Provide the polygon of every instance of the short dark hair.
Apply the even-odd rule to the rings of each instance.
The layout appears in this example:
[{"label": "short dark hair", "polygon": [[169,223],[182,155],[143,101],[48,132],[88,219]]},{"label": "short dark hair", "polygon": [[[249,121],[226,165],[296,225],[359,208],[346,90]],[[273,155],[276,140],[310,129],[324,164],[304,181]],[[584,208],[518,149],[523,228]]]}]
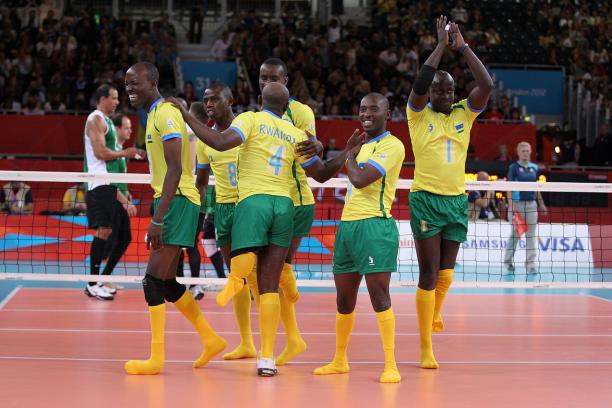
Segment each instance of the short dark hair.
[{"label": "short dark hair", "polygon": [[140,68],[144,69],[147,75],[147,79],[152,81],[156,84],[160,83],[159,82],[159,72],[155,65],[149,62],[145,61],[140,61],[142,62],[138,62],[130,67],[130,69],[136,69]]},{"label": "short dark hair", "polygon": [[122,126],[123,118],[129,118],[128,116],[122,113],[118,113],[114,115],[113,114],[112,121],[115,127],[121,128]]},{"label": "short dark hair", "polygon": [[104,97],[109,97],[111,89],[116,89],[113,85],[105,84],[103,84],[97,88],[94,94],[94,98],[97,104],[98,103],[99,103],[101,98]]},{"label": "short dark hair", "polygon": [[219,81],[215,81],[208,86],[207,89],[220,89],[224,95],[227,99],[233,97],[233,94],[231,89],[228,85],[224,83]]},{"label": "short dark hair", "polygon": [[199,121],[205,124],[207,123],[209,118],[208,116],[205,105],[201,102],[196,102],[191,103],[190,109]]},{"label": "short dark hair", "polygon": [[262,64],[263,65],[279,66],[283,68],[284,75],[288,75],[288,71],[287,66],[284,61],[278,58],[274,57],[265,60]]}]

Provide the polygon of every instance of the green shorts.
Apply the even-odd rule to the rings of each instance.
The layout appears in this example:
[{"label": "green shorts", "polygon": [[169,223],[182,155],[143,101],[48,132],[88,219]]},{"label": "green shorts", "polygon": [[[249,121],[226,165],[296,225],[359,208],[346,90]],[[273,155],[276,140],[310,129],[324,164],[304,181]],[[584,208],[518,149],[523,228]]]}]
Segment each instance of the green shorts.
[{"label": "green shorts", "polygon": [[238,203],[234,211],[234,220],[231,233],[232,239],[232,251],[244,248],[261,247],[271,244],[288,248],[291,242],[293,230],[294,208],[292,200],[287,197],[260,194],[251,196]]},{"label": "green shorts", "polygon": [[293,232],[293,237],[301,237],[308,236],[310,232],[315,215],[315,205],[313,204],[311,205],[303,205],[295,207],[294,223]]},{"label": "green shorts", "polygon": [[[199,216],[200,206],[193,203],[184,196],[176,195],[172,200],[164,216],[163,223],[162,237],[164,245],[173,245],[181,247],[193,247]],[[159,198],[155,198],[153,204],[154,212],[159,204]]]},{"label": "green shorts", "polygon": [[354,221],[341,221],[338,228],[334,245],[333,264],[333,274],[353,273],[366,274],[380,272],[396,272],[399,243],[399,235],[396,221],[392,218],[371,218]]},{"label": "green shorts", "polygon": [[216,236],[216,241],[218,246],[221,247],[230,243],[231,243],[231,235],[236,204],[232,203],[216,203],[214,209],[214,221]]},{"label": "green shorts", "polygon": [[467,240],[468,220],[468,215],[467,196],[463,194],[455,196],[446,196],[438,195],[423,191],[410,192],[410,210],[411,216],[410,223],[414,239],[419,240],[430,238],[442,232],[442,239],[459,242],[463,242]]}]

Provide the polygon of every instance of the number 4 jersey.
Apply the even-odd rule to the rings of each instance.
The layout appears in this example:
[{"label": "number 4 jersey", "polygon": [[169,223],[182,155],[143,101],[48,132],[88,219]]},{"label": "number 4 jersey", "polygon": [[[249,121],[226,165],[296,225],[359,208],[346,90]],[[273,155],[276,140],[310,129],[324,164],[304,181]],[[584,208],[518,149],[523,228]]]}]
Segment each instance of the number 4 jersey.
[{"label": "number 4 jersey", "polygon": [[218,151],[206,145],[198,139],[196,142],[197,162],[197,169],[210,168],[215,178],[216,203],[237,203],[237,163],[239,146],[235,148],[225,151]]},{"label": "number 4 jersey", "polygon": [[266,110],[261,112],[247,112],[237,116],[230,127],[240,135],[243,141],[238,154],[238,202],[256,194],[264,194],[287,197],[291,198],[290,189],[295,182],[293,176],[293,164],[306,167],[318,158],[304,158],[296,155],[295,150],[297,144],[307,140],[307,134],[270,111]]}]

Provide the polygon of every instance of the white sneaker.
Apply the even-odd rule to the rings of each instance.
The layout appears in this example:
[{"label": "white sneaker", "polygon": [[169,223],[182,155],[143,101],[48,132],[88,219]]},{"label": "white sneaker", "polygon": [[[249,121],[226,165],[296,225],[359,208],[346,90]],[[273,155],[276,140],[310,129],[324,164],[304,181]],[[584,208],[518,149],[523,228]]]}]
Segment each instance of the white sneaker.
[{"label": "white sneaker", "polygon": [[189,289],[191,293],[195,300],[200,300],[204,297],[205,293],[203,289],[200,285],[194,285]]},{"label": "white sneaker", "polygon": [[100,282],[99,281],[98,285],[102,290],[114,296],[116,295],[117,291],[116,289],[108,286],[105,286],[107,285]]},{"label": "white sneaker", "polygon": [[277,370],[274,358],[257,358],[257,375],[264,377],[271,377],[277,375]]},{"label": "white sneaker", "polygon": [[90,297],[94,297],[100,300],[113,300],[114,296],[108,292],[103,289],[99,284],[95,284],[97,285],[87,285],[84,291],[86,295]]}]

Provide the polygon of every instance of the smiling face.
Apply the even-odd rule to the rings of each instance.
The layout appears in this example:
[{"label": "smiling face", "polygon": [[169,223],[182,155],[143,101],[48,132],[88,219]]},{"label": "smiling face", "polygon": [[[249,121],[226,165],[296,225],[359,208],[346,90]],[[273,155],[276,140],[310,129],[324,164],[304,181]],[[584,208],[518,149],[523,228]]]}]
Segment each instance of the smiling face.
[{"label": "smiling face", "polygon": [[429,95],[432,107],[435,111],[449,114],[451,110],[451,106],[454,100],[454,96],[455,86],[453,78],[447,72],[439,71],[435,73],[434,79],[429,91]]},{"label": "smiling face", "polygon": [[369,94],[362,99],[359,109],[359,119],[365,132],[370,136],[375,137],[383,133],[386,127],[386,123],[390,115],[388,102],[386,98],[379,94]]},{"label": "smiling face", "polygon": [[136,108],[146,107],[144,106],[151,98],[154,94],[156,89],[156,85],[154,81],[149,78],[145,69],[135,65],[130,68],[126,73],[125,82],[126,89],[132,106]]}]

